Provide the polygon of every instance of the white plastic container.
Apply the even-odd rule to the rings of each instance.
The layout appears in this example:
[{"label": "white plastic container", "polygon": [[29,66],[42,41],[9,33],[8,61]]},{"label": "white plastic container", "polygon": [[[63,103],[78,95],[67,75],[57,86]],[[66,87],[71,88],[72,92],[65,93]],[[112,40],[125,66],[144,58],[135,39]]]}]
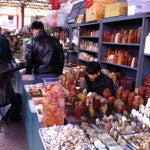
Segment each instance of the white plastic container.
[{"label": "white plastic container", "polygon": [[128,15],[134,15],[138,13],[141,13],[141,0],[127,0],[128,4]]},{"label": "white plastic container", "polygon": [[145,43],[144,53],[146,54],[150,54],[150,33],[149,33],[146,38]]}]

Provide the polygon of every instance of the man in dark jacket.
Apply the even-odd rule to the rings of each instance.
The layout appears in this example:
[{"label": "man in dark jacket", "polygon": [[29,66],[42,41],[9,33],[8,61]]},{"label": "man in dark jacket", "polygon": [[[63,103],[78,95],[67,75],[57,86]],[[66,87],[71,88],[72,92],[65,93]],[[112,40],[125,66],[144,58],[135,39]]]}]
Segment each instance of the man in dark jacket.
[{"label": "man in dark jacket", "polygon": [[85,79],[87,86],[87,91],[90,92],[95,92],[99,95],[103,95],[103,92],[105,88],[109,88],[111,91],[113,96],[115,96],[114,84],[113,83],[112,79],[111,79],[107,76],[102,73],[101,70],[100,64],[97,62],[89,62],[87,65],[86,69],[87,75],[85,75]]},{"label": "man in dark jacket", "polygon": [[33,22],[31,28],[32,28],[33,38],[30,45],[26,50],[26,54],[27,66],[26,73],[29,74],[34,73],[36,78],[36,83],[41,82],[42,82],[42,78],[49,77],[57,77],[62,74],[62,72],[64,64],[64,55],[62,47],[57,39],[54,38],[50,36],[45,32],[43,23],[38,21],[34,21],[36,22]]},{"label": "man in dark jacket", "polygon": [[5,33],[2,33],[2,29],[0,27],[0,47],[1,59],[3,59],[3,62],[8,63],[10,63],[12,60],[12,53],[10,47],[9,42],[5,35]]},{"label": "man in dark jacket", "polygon": [[0,107],[1,107],[5,105],[11,104],[11,107],[6,115],[6,116],[3,117],[3,120],[7,122],[14,121],[19,121],[20,119],[20,111],[21,109],[20,102],[17,101],[16,95],[11,83],[11,76],[10,76],[12,72],[20,69],[25,68],[25,63],[16,64],[16,63],[11,62],[12,58],[8,55],[4,55],[9,53],[8,49],[5,49],[8,47],[4,45],[7,43],[5,43],[6,39],[4,37],[0,36]]}]

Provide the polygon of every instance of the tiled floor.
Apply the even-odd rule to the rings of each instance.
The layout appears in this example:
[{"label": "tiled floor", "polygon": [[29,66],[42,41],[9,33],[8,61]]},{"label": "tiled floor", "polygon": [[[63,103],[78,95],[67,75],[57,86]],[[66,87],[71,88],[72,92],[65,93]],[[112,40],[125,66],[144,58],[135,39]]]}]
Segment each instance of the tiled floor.
[{"label": "tiled floor", "polygon": [[28,150],[27,141],[25,133],[25,129],[23,124],[22,121],[21,122],[15,123],[8,123],[10,124],[2,123],[0,125],[1,128],[0,133],[0,150]]}]

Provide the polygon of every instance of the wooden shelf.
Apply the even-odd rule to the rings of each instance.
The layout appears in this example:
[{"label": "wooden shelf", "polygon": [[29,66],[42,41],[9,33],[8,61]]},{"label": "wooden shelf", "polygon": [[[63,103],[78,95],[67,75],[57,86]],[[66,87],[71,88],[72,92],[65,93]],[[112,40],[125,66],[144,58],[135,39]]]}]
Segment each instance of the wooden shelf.
[{"label": "wooden shelf", "polygon": [[123,65],[116,64],[114,63],[110,63],[105,61],[101,61],[101,63],[106,63],[104,64],[112,65],[124,68],[133,70],[137,71],[137,68],[127,66]]},{"label": "wooden shelf", "polygon": [[148,54],[144,53],[144,56],[150,56],[150,54]]},{"label": "wooden shelf", "polygon": [[80,36],[80,38],[84,38],[91,39],[98,39],[100,37],[96,36]]},{"label": "wooden shelf", "polygon": [[97,26],[98,25],[99,27],[100,22],[99,21],[97,22],[91,22],[80,24],[80,27],[93,26]]},{"label": "wooden shelf", "polygon": [[80,61],[83,61],[87,63],[90,62],[83,59],[79,58]]},{"label": "wooden shelf", "polygon": [[116,45],[129,46],[140,46],[140,44],[135,44],[123,43],[118,43],[106,42],[102,42],[103,44],[110,45]]},{"label": "wooden shelf", "polygon": [[72,53],[79,53],[77,51],[71,50],[67,50],[67,52]]},{"label": "wooden shelf", "polygon": [[84,49],[79,49],[82,51],[93,53],[97,53],[96,54],[99,52],[93,51],[92,51]]},{"label": "wooden shelf", "polygon": [[146,14],[142,13],[144,14],[139,14],[128,16],[119,16],[113,17],[102,19],[102,23],[106,23],[117,22],[127,21],[134,20],[132,21],[136,20],[135,21],[139,19],[141,19],[145,17],[148,17],[149,15],[150,14]]}]

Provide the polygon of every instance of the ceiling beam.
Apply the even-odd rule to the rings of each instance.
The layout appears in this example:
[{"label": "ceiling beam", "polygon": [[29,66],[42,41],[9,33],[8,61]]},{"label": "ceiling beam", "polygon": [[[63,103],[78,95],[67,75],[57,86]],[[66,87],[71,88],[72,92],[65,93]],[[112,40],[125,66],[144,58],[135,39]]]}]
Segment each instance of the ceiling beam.
[{"label": "ceiling beam", "polygon": [[5,0],[0,0],[0,7],[5,7],[6,6],[13,7],[17,7],[17,8],[21,6],[21,4],[25,4],[26,8],[38,9],[51,10],[51,4],[48,3],[48,1],[43,1],[45,0],[41,1],[43,0],[39,1],[41,0],[34,1],[36,0],[11,0],[3,1]]}]

